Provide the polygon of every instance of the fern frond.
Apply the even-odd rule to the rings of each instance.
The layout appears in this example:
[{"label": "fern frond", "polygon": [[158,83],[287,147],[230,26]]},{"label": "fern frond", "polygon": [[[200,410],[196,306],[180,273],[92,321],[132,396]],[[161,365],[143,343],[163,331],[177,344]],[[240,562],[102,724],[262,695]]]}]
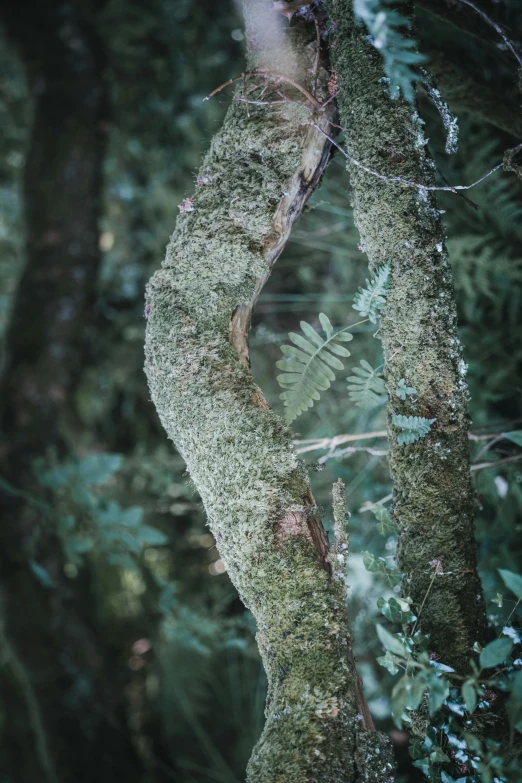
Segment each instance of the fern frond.
[{"label": "fern frond", "polygon": [[367,317],[372,323],[376,323],[386,299],[387,290],[389,285],[390,263],[386,262],[375,274],[371,281],[366,280],[367,288],[362,288],[355,294],[353,308],[360,312],[362,316]]},{"label": "fern frond", "polygon": [[303,321],[299,324],[305,336],[291,332],[288,336],[294,346],[284,345],[280,348],[287,358],[277,361],[276,366],[285,372],[277,377],[279,384],[286,389],[280,396],[284,403],[287,422],[291,422],[320,399],[320,392],[326,390],[335,378],[334,370],[343,370],[344,366],[338,357],[350,357],[350,352],[338,342],[350,342],[354,337],[343,330],[335,333],[332,324],[326,315],[319,313],[319,319],[327,339],[322,338],[311,325]]},{"label": "fern frond", "polygon": [[370,34],[368,38],[372,44],[381,53],[392,97],[397,97],[400,89],[406,100],[413,104],[414,96],[413,84],[422,80],[422,76],[412,67],[426,60],[425,56],[416,51],[416,42],[409,37],[405,37],[403,31],[408,29],[411,21],[394,9],[389,7],[391,3],[397,4],[395,0],[354,0],[354,12],[356,20],[363,22]]},{"label": "fern frond", "polygon": [[399,381],[394,393],[401,399],[406,401],[407,396],[415,395],[417,390],[413,387],[407,386],[406,380],[403,378],[399,380]]},{"label": "fern frond", "polygon": [[385,392],[385,386],[378,368],[374,370],[369,363],[364,360],[360,360],[361,367],[352,368],[355,375],[348,378],[349,383],[348,388],[350,399],[356,403],[357,407],[364,409],[370,409],[377,406],[381,403],[381,397]]},{"label": "fern frond", "polygon": [[406,445],[411,444],[426,436],[430,430],[431,426],[436,420],[435,418],[431,419],[427,419],[423,417],[415,416],[392,415],[392,424],[402,431],[398,435],[397,439],[398,445]]}]

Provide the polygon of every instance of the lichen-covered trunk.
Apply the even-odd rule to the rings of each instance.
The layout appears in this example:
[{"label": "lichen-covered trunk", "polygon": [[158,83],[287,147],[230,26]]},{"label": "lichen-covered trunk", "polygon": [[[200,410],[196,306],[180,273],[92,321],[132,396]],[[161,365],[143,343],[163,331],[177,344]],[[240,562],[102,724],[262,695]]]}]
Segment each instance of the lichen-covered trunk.
[{"label": "lichen-covered trunk", "polygon": [[[433,192],[384,182],[348,162],[355,218],[372,271],[388,261],[391,265],[391,282],[380,329],[385,361],[385,376],[389,399],[390,466],[393,480],[393,515],[399,526],[398,567],[406,574],[402,589],[412,597],[418,610],[423,605],[420,621],[423,631],[430,634],[429,649],[460,671],[466,669],[474,641],[483,639],[485,612],[480,580],[477,574],[473,516],[474,499],[469,467],[466,369],[458,336],[454,290],[442,223]],[[329,48],[338,77],[341,125],[345,128],[347,151],[355,160],[386,176],[398,176],[425,186],[433,183],[433,165],[428,155],[421,122],[414,108],[401,99],[390,100],[379,52],[368,43],[363,29],[355,25],[351,0],[325,0],[335,31]],[[437,419],[427,436],[410,445],[398,445],[396,428],[390,423],[394,414]],[[395,391],[401,378],[417,391],[402,401]]]},{"label": "lichen-covered trunk", "polygon": [[[310,490],[308,478],[291,445],[291,434],[277,414],[270,410],[248,367],[247,335],[251,308],[308,196],[317,184],[329,157],[329,144],[323,134],[308,124],[309,110],[292,102],[247,107],[240,101],[232,103],[221,131],[216,135],[201,168],[195,198],[185,201],[162,268],[151,279],[147,293],[146,369],[152,397],[164,427],[179,449],[202,500],[223,562],[242,599],[257,620],[259,645],[269,682],[265,729],[251,756],[247,775],[252,783],[350,782],[357,780],[385,781],[391,769],[388,746],[374,730],[357,681],[341,579],[333,579],[328,544]],[[284,76],[280,88],[288,92],[285,76],[312,88],[315,30],[295,25],[292,45],[280,28],[270,0],[251,0],[245,3],[250,67],[268,67]],[[249,78],[245,86],[251,100],[263,100],[263,88],[272,83],[267,75]],[[325,98],[326,73],[320,68],[320,97]],[[327,130],[329,112],[324,112],[316,121]],[[293,98],[301,100],[302,94],[289,90]]]}]

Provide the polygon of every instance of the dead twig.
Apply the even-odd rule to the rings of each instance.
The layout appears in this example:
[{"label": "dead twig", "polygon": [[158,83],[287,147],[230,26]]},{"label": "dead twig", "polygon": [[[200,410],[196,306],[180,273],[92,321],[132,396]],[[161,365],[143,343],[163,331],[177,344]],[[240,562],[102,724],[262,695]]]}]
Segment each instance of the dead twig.
[{"label": "dead twig", "polygon": [[[376,431],[357,434],[344,434],[335,436],[331,438],[322,438],[302,440],[294,440],[293,444],[296,448],[297,453],[301,454],[316,450],[325,449],[332,451],[339,446],[346,443],[368,439],[385,438],[388,434],[386,430]],[[485,440],[490,441],[479,453],[476,458],[477,459],[495,443],[505,437],[506,433],[500,433],[478,434],[470,432],[468,435],[469,440],[477,442]]]},{"label": "dead twig", "polygon": [[257,75],[273,82],[284,82],[290,85],[303,94],[310,103],[317,109],[321,109],[322,105],[311,93],[294,80],[287,76],[278,72],[273,72],[263,68],[258,68],[249,70],[241,74],[228,80],[208,94],[203,100],[206,101],[231,84],[239,80],[243,80],[247,76],[253,76]]},{"label": "dead twig", "polygon": [[293,441],[293,445],[297,447],[297,453],[300,454],[319,449],[327,449],[332,450],[345,443],[374,438],[387,437],[387,430],[367,433],[342,435],[331,438],[304,440],[297,440]]},{"label": "dead twig", "polygon": [[[396,183],[406,187],[412,187],[422,191],[441,191],[452,192],[456,194],[460,191],[472,189],[504,166],[502,162],[476,181],[470,185],[442,186],[425,185],[397,176],[391,177],[375,171],[367,167],[355,159],[348,153],[332,138],[315,123],[311,121],[311,124],[318,130],[354,165],[368,174],[390,184]],[[522,143],[514,149],[517,150],[522,149]]]}]

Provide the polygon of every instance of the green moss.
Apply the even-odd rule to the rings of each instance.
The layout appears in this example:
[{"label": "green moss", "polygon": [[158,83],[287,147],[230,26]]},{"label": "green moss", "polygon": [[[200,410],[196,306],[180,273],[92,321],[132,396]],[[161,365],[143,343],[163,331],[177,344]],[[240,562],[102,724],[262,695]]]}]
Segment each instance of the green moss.
[{"label": "green moss", "polygon": [[[404,591],[420,606],[427,592],[432,574],[431,562],[442,557],[444,575],[438,576],[425,604],[421,620],[424,631],[430,634],[430,648],[457,669],[466,667],[474,640],[482,639],[485,617],[481,586],[476,571],[476,549],[473,524],[473,495],[469,470],[467,396],[451,273],[440,216],[433,194],[425,190],[387,184],[348,163],[355,219],[368,255],[371,270],[390,260],[391,281],[380,332],[386,364],[385,378],[389,396],[390,466],[394,483],[393,516],[400,528],[398,556],[399,569],[405,572]],[[335,35],[331,45],[332,62],[338,74],[341,123],[346,129],[346,144],[350,155],[373,170],[428,185],[433,181],[433,165],[427,152],[421,121],[413,108],[402,100],[389,99],[380,58],[353,23],[352,3],[348,0],[326,0],[326,6],[335,24]],[[416,415],[437,419],[429,435],[409,446],[397,446],[397,433],[391,424],[392,414]],[[392,394],[400,379],[405,377],[418,393],[402,401]]]}]

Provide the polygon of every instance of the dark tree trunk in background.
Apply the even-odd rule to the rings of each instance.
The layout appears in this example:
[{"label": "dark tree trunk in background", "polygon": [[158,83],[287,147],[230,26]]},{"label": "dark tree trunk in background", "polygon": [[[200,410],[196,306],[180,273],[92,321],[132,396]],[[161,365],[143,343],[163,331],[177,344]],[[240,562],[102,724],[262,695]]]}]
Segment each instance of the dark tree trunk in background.
[{"label": "dark tree trunk in background", "polygon": [[[99,266],[98,231],[107,116],[107,101],[103,51],[94,25],[102,3],[52,0],[21,0],[4,9],[2,20],[25,65],[34,104],[33,126],[25,171],[24,190],[27,243],[27,261],[14,306],[1,391],[2,443],[0,454],[0,476],[19,493],[6,491],[2,496],[2,524],[0,530],[0,607],[3,630],[0,638],[4,666],[0,671],[1,698],[8,721],[4,728],[5,747],[0,751],[0,767],[14,781],[79,782],[113,780],[138,781],[141,771],[129,738],[125,717],[123,691],[125,683],[118,680],[118,664],[114,652],[107,648],[96,621],[89,585],[69,581],[63,574],[60,547],[39,507],[25,499],[36,492],[32,461],[54,447],[58,453],[71,451],[71,396],[84,356],[82,348]],[[29,568],[31,557],[44,566],[56,586],[46,589]]]}]

